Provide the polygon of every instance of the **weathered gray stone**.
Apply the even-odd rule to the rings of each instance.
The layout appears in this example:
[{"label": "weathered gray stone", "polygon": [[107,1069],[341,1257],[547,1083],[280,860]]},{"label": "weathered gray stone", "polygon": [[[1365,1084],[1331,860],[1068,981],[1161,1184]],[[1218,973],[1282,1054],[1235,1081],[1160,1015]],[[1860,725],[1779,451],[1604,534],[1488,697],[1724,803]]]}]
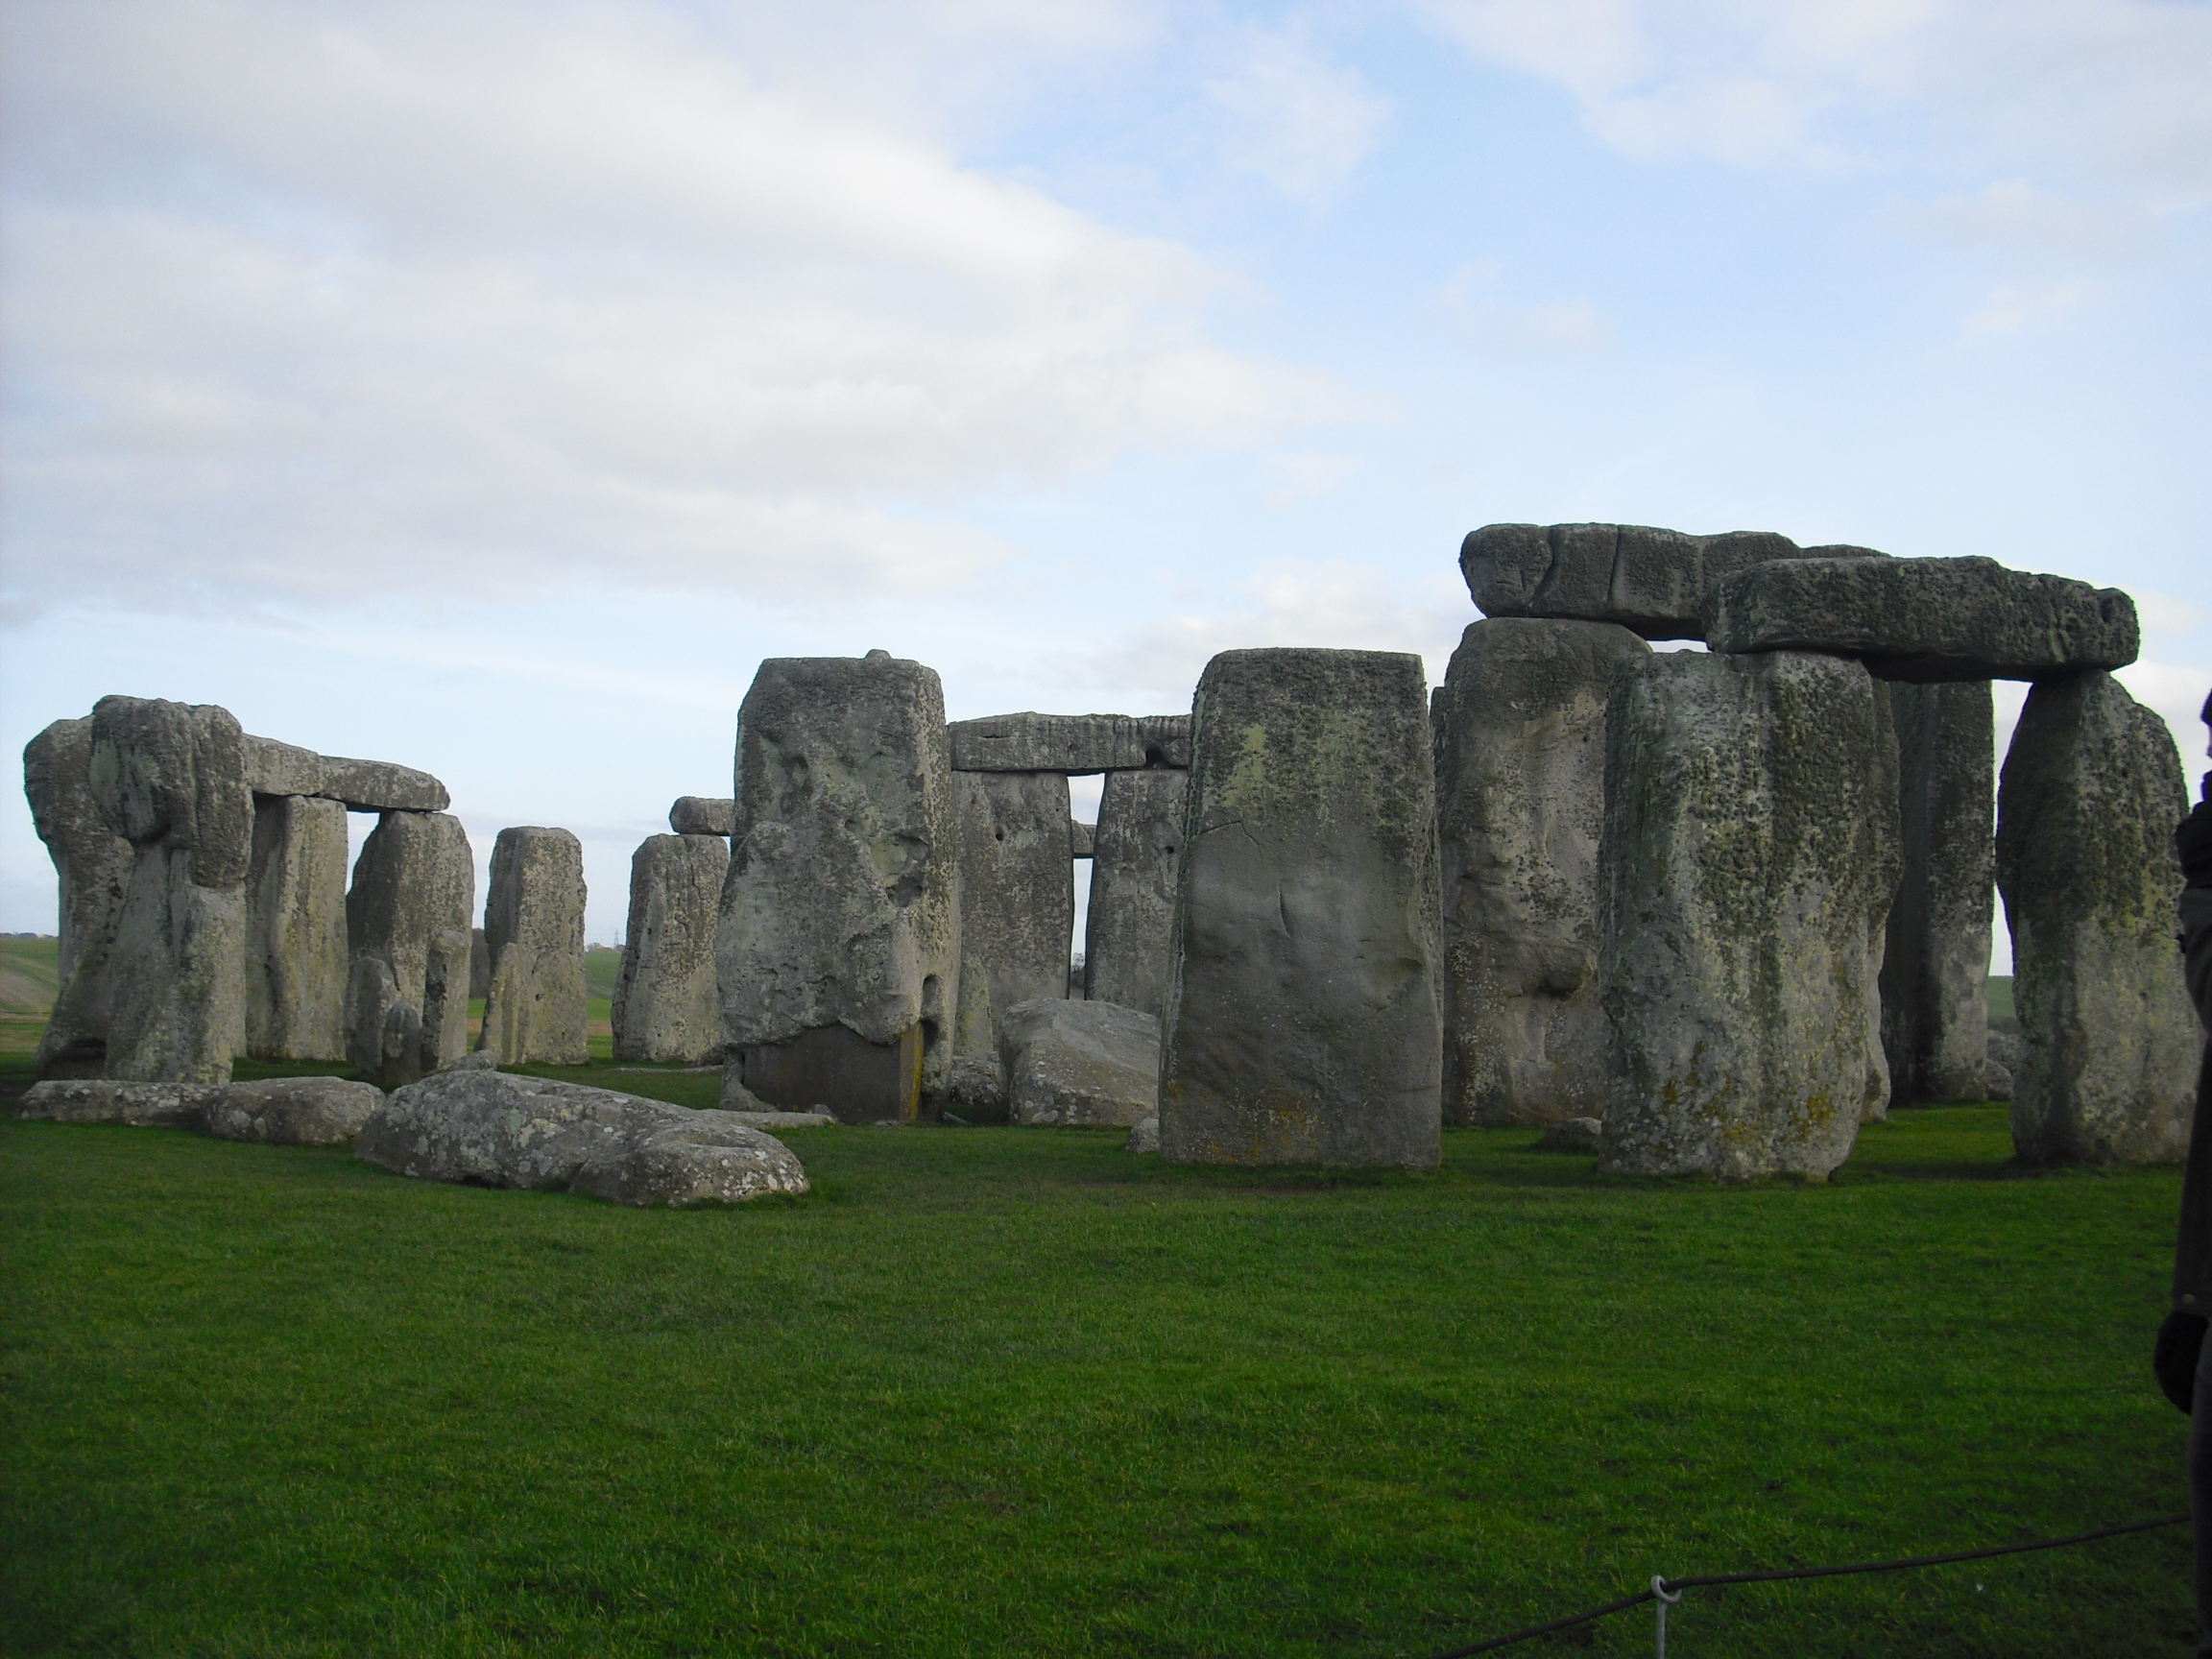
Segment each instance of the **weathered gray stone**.
[{"label": "weathered gray stone", "polygon": [[301,1077],[225,1085],[208,1104],[204,1128],[216,1139],[287,1145],[327,1145],[351,1142],[385,1096],[372,1084],[327,1077]]},{"label": "weathered gray stone", "polygon": [[802,1193],[808,1190],[802,1165],[781,1143],[720,1112],[693,1110],[599,1089],[497,1072],[452,1070],[394,1093],[376,1109],[359,1134],[356,1157],[410,1177],[502,1188],[570,1189],[629,1204],[740,1201],[771,1192]]},{"label": "weathered gray stone", "polygon": [[474,1049],[441,1065],[439,1070],[498,1070],[497,1056],[489,1050]]},{"label": "weathered gray stone", "polygon": [[338,802],[302,796],[256,795],[247,895],[247,943],[244,994],[247,1053],[262,1060],[333,1060],[347,1057],[343,1009],[349,970],[345,911],[349,846],[346,808]]},{"label": "weathered gray stone", "polygon": [[390,967],[381,957],[365,954],[352,958],[345,1000],[347,1022],[347,1058],[361,1077],[385,1090],[394,1089],[418,1081],[423,1072],[421,1011],[404,999]]},{"label": "weathered gray stone", "polygon": [[1077,860],[1090,859],[1094,856],[1095,826],[1071,818],[1069,825],[1069,849],[1070,858]]},{"label": "weathered gray stone", "polygon": [[1018,1125],[1130,1126],[1159,1115],[1160,1022],[1148,1014],[1097,1001],[1050,998],[1015,1003],[1002,1016],[999,1045],[1010,1121]]},{"label": "weathered gray stone", "polygon": [[2025,1064],[2025,1046],[2015,1019],[2005,1028],[1992,1022],[1988,1035],[1988,1059],[1991,1064],[2003,1067],[2008,1072],[2017,1072]]},{"label": "weathered gray stone", "polygon": [[1171,943],[1189,774],[1181,769],[1111,772],[1105,781],[1094,840],[1085,944],[1085,997],[1165,1018],[1172,969]]},{"label": "weathered gray stone", "polygon": [[1708,1174],[1721,1180],[1791,1172],[1822,1179],[1848,1157],[1861,1119],[1885,1108],[1889,1084],[1879,1037],[1878,976],[1886,917],[1899,876],[1896,739],[1866,669],[1846,659],[1792,653],[1763,656],[1661,653],[1622,664],[1607,714],[1606,817],[1599,854],[1602,995],[1613,1028],[1613,1065],[1599,1167],[1611,1171]]},{"label": "weathered gray stone", "polygon": [[1190,720],[1187,714],[1136,717],[1113,714],[1059,715],[1025,712],[957,722],[949,728],[953,769],[960,771],[1054,772],[1083,774],[1153,766],[1189,767]]},{"label": "weathered gray stone", "polygon": [[501,1065],[524,1064],[581,1065],[588,1061],[584,923],[586,895],[580,840],[571,832],[559,828],[515,827],[499,831],[491,860],[484,930],[493,964],[480,1046],[497,1054]]},{"label": "weathered gray stone", "polygon": [[1127,1152],[1138,1155],[1158,1154],[1161,1150],[1159,1118],[1152,1117],[1142,1120],[1132,1127],[1124,1148]]},{"label": "weathered gray stone", "polygon": [[738,809],[730,874],[721,898],[716,950],[724,1038],[746,1087],[773,1107],[826,1107],[847,1121],[912,1118],[922,1098],[941,1102],[948,1085],[959,967],[958,826],[938,676],[926,666],[878,652],[862,659],[785,659],[763,661],[740,710],[735,777]]},{"label": "weathered gray stone", "polygon": [[1912,682],[2008,679],[2032,680],[2087,669],[2112,669],[2135,661],[2139,642],[2136,609],[2127,593],[2061,577],[2010,570],[1990,558],[1806,559],[1749,567],[1718,585],[1707,616],[1715,651],[1811,650],[1859,656],[1881,678]]},{"label": "weathered gray stone", "polygon": [[1539,1150],[1594,1153],[1599,1149],[1602,1136],[1602,1118],[1588,1117],[1575,1117],[1552,1122],[1536,1143]]},{"label": "weathered gray stone", "polygon": [[351,811],[444,813],[451,801],[445,786],[437,778],[419,770],[386,762],[325,756],[321,758],[322,783],[319,794],[344,802]]},{"label": "weathered gray stone", "polygon": [[2002,772],[1995,864],[2013,943],[2013,993],[2023,1042],[2010,1114],[2015,1153],[2030,1162],[2153,1163],[2177,1159],[2187,1150],[2200,1038],[2173,935],[2182,878],[2171,836],[2190,808],[2176,748],[2163,721],[2104,672],[2039,682],[2027,699]]},{"label": "weathered gray stone", "polygon": [[[956,774],[953,790],[959,815],[960,978],[953,1052],[955,1066],[996,1070],[999,1059],[999,1022],[1019,1002],[1066,997],[1073,919],[1073,880],[1069,850],[1069,784],[1064,774],[992,772]],[[975,1092],[955,1085],[952,1099],[973,1099]]]},{"label": "weathered gray stone", "polygon": [[248,733],[242,736],[249,789],[258,796],[322,796],[324,781],[324,758],[314,751]]},{"label": "weathered gray stone", "polygon": [[470,944],[469,990],[468,995],[470,1000],[483,1000],[489,998],[491,972],[491,960],[483,930],[480,926],[471,929]]},{"label": "weathered gray stone", "polygon": [[623,960],[613,1001],[613,1051],[615,1059],[701,1063],[720,1059],[722,1046],[714,955],[717,910],[730,861],[729,842],[723,835],[699,833],[651,836],[634,854]]},{"label": "weathered gray stone", "polygon": [[67,1078],[42,1080],[24,1093],[17,1113],[18,1118],[72,1123],[110,1123],[138,1127],[200,1128],[204,1123],[209,1103],[220,1094],[219,1086],[168,1082],[131,1082],[104,1079]]},{"label": "weathered gray stone", "polygon": [[245,883],[250,860],[252,813],[238,723],[222,708],[107,696],[94,709],[87,776],[108,824],[133,844],[133,864],[109,957],[110,1001],[104,1066],[111,1079],[223,1083],[244,1043]]},{"label": "weathered gray stone", "polygon": [[1984,1070],[1984,1096],[1987,1100],[2009,1102],[2013,1096],[2014,1088],[2011,1070],[1999,1062],[1990,1061]]},{"label": "weathered gray stone", "polygon": [[675,801],[668,815],[671,828],[678,835],[712,835],[728,838],[734,829],[736,802],[733,799],[685,796]]},{"label": "weathered gray stone", "polygon": [[1781,535],[1753,531],[1696,536],[1653,527],[1599,523],[1540,525],[1500,523],[1471,532],[1461,544],[1460,566],[1475,604],[1489,617],[1526,617],[1609,622],[1626,627],[1648,639],[1703,638],[1710,592],[1719,580],[1759,563],[1815,557],[1882,558],[1871,549],[1833,546],[1803,549]]},{"label": "weathered gray stone", "polygon": [[1599,994],[1598,851],[1603,817],[1606,700],[1616,663],[1648,655],[1649,647],[1633,632],[1610,623],[1497,618],[1469,625],[1432,703],[1444,903],[1444,1116],[1448,1121],[1477,1124],[1534,1124],[1603,1114],[1607,1088],[1609,1034]]},{"label": "weathered gray stone", "polygon": [[135,860],[132,844],[114,832],[102,814],[90,781],[91,719],[55,721],[27,744],[23,755],[25,789],[36,831],[54,862],[59,887],[58,995],[33,1064],[38,1077],[96,1075],[104,1064],[110,998],[108,966]]},{"label": "weathered gray stone", "polygon": [[770,1133],[805,1128],[836,1126],[837,1120],[828,1113],[769,1111],[733,1111],[725,1109],[722,1115],[748,1127]]},{"label": "weathered gray stone", "polygon": [[1880,978],[1883,1039],[1891,1079],[1894,1105],[1990,1099],[1987,982],[1994,901],[1993,841],[1993,701],[1987,681],[1943,685],[1898,685],[1890,692],[1900,755],[1902,878],[1889,916]]},{"label": "weathered gray stone", "polygon": [[1160,1109],[1163,1151],[1170,1162],[1433,1166],[1440,1153],[1439,882],[1433,776],[1423,665],[1414,655],[1279,648],[1223,653],[1209,662],[1196,692],[1188,826],[1179,873],[1174,979],[1165,1029]]},{"label": "weathered gray stone", "polygon": [[[421,1022],[421,1045],[416,1071],[429,1072],[467,1052],[470,926],[474,904],[474,865],[466,833],[458,820],[447,815],[396,810],[385,812],[361,846],[346,903],[348,945],[354,959],[372,955],[384,962],[392,974],[398,1000],[415,1010]],[[353,979],[349,978],[346,1023],[349,1046],[363,1026],[352,1005]]]}]

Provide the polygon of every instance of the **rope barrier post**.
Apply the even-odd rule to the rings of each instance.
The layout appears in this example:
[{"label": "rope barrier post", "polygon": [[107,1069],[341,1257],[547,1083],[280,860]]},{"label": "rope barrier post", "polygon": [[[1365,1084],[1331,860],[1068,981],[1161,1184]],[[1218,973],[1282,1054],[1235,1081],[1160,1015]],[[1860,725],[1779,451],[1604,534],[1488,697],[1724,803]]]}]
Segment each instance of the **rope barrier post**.
[{"label": "rope barrier post", "polygon": [[1665,1588],[1666,1582],[1664,1575],[1654,1575],[1649,1582],[1655,1609],[1655,1659],[1667,1659],[1667,1616],[1669,1607],[1681,1600],[1683,1592],[1678,1591],[1671,1593]]}]

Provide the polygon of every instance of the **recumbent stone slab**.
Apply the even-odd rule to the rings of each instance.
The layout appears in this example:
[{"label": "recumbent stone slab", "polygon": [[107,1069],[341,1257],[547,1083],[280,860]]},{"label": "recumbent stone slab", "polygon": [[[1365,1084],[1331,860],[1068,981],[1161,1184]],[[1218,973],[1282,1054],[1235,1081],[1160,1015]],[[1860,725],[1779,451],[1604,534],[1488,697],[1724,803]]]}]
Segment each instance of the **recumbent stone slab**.
[{"label": "recumbent stone slab", "polygon": [[200,1128],[204,1125],[209,1102],[220,1093],[220,1086],[171,1082],[139,1082],[86,1078],[60,1078],[37,1081],[22,1096],[16,1115],[20,1119],[79,1123],[107,1123],[136,1127]]},{"label": "recumbent stone slab", "polygon": [[218,1139],[285,1145],[330,1145],[353,1141],[384,1097],[382,1091],[368,1083],[328,1077],[300,1077],[226,1085],[208,1104],[204,1129]]},{"label": "recumbent stone slab", "polygon": [[[1073,920],[1073,876],[1070,851],[1070,790],[1066,775],[1049,772],[956,773],[953,785],[960,825],[960,983],[953,1049],[956,1077],[951,1098],[990,1104],[1002,1097],[999,1023],[1006,1011],[1020,1002],[1066,998]],[[973,1070],[988,1074],[983,1079],[965,1076]]]},{"label": "recumbent stone slab", "polygon": [[723,1048],[713,953],[718,906],[730,861],[729,841],[720,833],[650,836],[634,854],[623,959],[613,1001],[613,1052],[616,1059],[703,1064],[719,1060]]},{"label": "recumbent stone slab", "polygon": [[245,989],[246,1052],[260,1060],[333,1060],[347,1057],[344,1007],[349,964],[345,911],[349,841],[346,807],[339,802],[312,797],[256,795],[249,873]]},{"label": "recumbent stone slab", "polygon": [[1093,849],[1093,869],[1086,924],[1085,998],[1165,1018],[1172,966],[1170,955],[1189,774],[1178,769],[1110,772],[1104,783]]},{"label": "recumbent stone slab", "polygon": [[1149,1014],[1103,1002],[1062,998],[1026,1001],[1007,1009],[1002,1019],[999,1038],[1010,1122],[1019,1125],[1100,1126],[1128,1127],[1158,1116],[1160,1022]]},{"label": "recumbent stone slab", "polygon": [[514,827],[499,831],[492,856],[485,917],[486,942],[492,957],[492,979],[479,1046],[496,1054],[502,1066],[520,1064],[581,1065],[589,1061],[585,936],[586,891],[580,840],[565,828]]},{"label": "recumbent stone slab", "polygon": [[948,729],[955,771],[1055,772],[1084,774],[1156,766],[1186,767],[1190,764],[1190,716],[1184,715],[1135,717],[1112,714],[1058,715],[1025,712],[957,722]]},{"label": "recumbent stone slab", "polygon": [[[359,850],[346,904],[348,946],[356,963],[365,955],[382,960],[393,978],[396,998],[416,1012],[421,1029],[420,1050],[412,1070],[418,1074],[435,1070],[468,1051],[468,1010],[474,880],[473,857],[461,822],[446,814],[393,810],[383,814]],[[379,1020],[365,1025],[354,1004],[354,987],[362,983],[349,969],[346,1027],[350,1045],[365,1028],[383,1032]]]},{"label": "recumbent stone slab", "polygon": [[670,807],[669,820],[672,830],[679,835],[713,835],[728,838],[734,829],[736,804],[733,798],[679,797]]},{"label": "recumbent stone slab", "polygon": [[55,866],[59,891],[58,993],[35,1057],[34,1069],[38,1077],[97,1075],[104,1064],[110,998],[108,965],[135,861],[132,845],[113,830],[101,811],[90,781],[91,719],[55,721],[29,742],[23,753],[25,791],[36,831]]},{"label": "recumbent stone slab", "polygon": [[1191,773],[1177,898],[1175,974],[1164,1032],[1160,1113],[1163,1152],[1170,1162],[1432,1167],[1439,1156],[1441,1055],[1438,864],[1433,777],[1424,670],[1419,657],[1381,652],[1276,649],[1225,652],[1209,662],[1195,695]]}]

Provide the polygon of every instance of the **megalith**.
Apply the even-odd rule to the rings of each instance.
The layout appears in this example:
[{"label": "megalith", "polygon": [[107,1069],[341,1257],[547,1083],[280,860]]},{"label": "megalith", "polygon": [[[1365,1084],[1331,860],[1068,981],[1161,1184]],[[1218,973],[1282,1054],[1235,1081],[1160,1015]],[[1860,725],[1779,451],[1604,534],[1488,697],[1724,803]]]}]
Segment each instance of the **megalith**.
[{"label": "megalith", "polygon": [[1183,714],[1135,717],[1114,714],[1062,715],[1025,712],[961,721],[948,728],[952,767],[957,771],[1054,772],[1076,775],[1156,766],[1187,767],[1190,763],[1190,717]]},{"label": "megalith", "polygon": [[1085,998],[1165,1018],[1172,965],[1170,954],[1189,773],[1185,770],[1158,768],[1107,773],[1092,847],[1093,865],[1085,942]]},{"label": "megalith", "polygon": [[727,1058],[744,1087],[772,1106],[802,1110],[821,1105],[848,1122],[911,1119],[923,1099],[941,1103],[948,1084],[959,969],[958,825],[940,681],[931,668],[878,651],[862,659],[770,659],[761,664],[740,709],[734,772],[736,807],[732,862],[721,899],[715,950]]},{"label": "megalith", "polygon": [[1438,861],[1433,774],[1423,663],[1411,654],[1311,649],[1263,649],[1225,652],[1209,662],[1195,694],[1187,829],[1178,876],[1175,963],[1161,1057],[1160,1121],[1163,1153],[1175,1162],[1431,1167],[1439,1158],[1441,1050]]},{"label": "megalith", "polygon": [[1681,651],[1623,661],[1607,708],[1606,808],[1599,853],[1601,993],[1612,1026],[1613,1055],[1599,1167],[1609,1172],[1704,1173],[1720,1180],[1788,1173],[1823,1178],[1849,1156],[1860,1121],[1885,1108],[1889,1083],[1880,1037],[1878,984],[1885,923],[1899,876],[1896,736],[1864,665],[1843,658],[1789,652],[1742,657]]},{"label": "megalith", "polygon": [[1004,1097],[998,1025],[1006,1011],[1017,1003],[1067,997],[1074,914],[1069,779],[1058,772],[956,772],[952,781],[959,825],[960,938],[959,990],[952,1050],[951,1098],[993,1105]]},{"label": "megalith", "polygon": [[379,955],[364,954],[351,958],[346,994],[346,1056],[361,1078],[388,1091],[419,1080],[424,1071],[421,1015],[417,1005],[405,1000],[390,967]]},{"label": "megalith", "polygon": [[304,796],[255,796],[249,876],[245,981],[246,1052],[260,1060],[331,1060],[347,1058],[344,1006],[349,966],[345,917],[348,842],[347,809],[339,801]]},{"label": "megalith", "polygon": [[714,954],[717,910],[730,861],[730,842],[719,833],[651,835],[634,853],[624,952],[612,1008],[613,1057],[619,1060],[716,1063],[722,1051]]},{"label": "megalith", "polygon": [[112,830],[101,811],[90,781],[91,718],[55,721],[31,740],[23,752],[25,790],[36,832],[52,858],[59,884],[58,992],[54,1008],[33,1063],[37,1077],[98,1076],[104,1065],[110,997],[108,964],[135,860],[132,845]]},{"label": "megalith", "polygon": [[2174,938],[2181,877],[2171,836],[2190,807],[2175,744],[2163,721],[2105,672],[2038,682],[2027,700],[2001,774],[1995,868],[2013,942],[2015,1005],[2023,1036],[2023,1061],[2015,1072],[2010,1122],[2016,1154],[2029,1162],[2152,1163],[2179,1159],[2188,1145],[2200,1038]]},{"label": "megalith", "polygon": [[589,1061],[585,941],[586,890],[580,839],[563,828],[513,827],[497,833],[490,866],[484,927],[493,969],[480,1047],[495,1054],[501,1066],[520,1064],[583,1065]]},{"label": "megalith", "polygon": [[93,710],[88,773],[94,793],[110,827],[132,844],[133,861],[109,957],[110,1000],[104,1065],[107,1076],[119,1080],[226,1083],[244,1042],[245,887],[250,858],[252,815],[239,723],[222,708],[111,696],[101,699]]},{"label": "megalith", "polygon": [[1649,645],[1625,627],[1608,623],[1495,617],[1469,625],[1432,701],[1443,897],[1444,1118],[1457,1123],[1533,1125],[1603,1114],[1608,1073],[1608,1029],[1599,992],[1598,856],[1604,808],[1605,714],[1612,673],[1622,661],[1649,655]]},{"label": "megalith", "polygon": [[1892,1104],[1989,1099],[1987,982],[1995,896],[1992,837],[1994,805],[1993,699],[1988,681],[1941,684],[1898,684],[1889,689],[1899,750],[1902,872],[1897,897],[1890,910],[1880,979],[1883,1041],[1890,1074]]},{"label": "megalith", "polygon": [[[374,956],[390,970],[397,998],[416,1012],[421,1033],[418,1070],[428,1073],[467,1053],[470,939],[475,885],[472,854],[462,824],[449,814],[393,809],[384,812],[360,848],[346,902],[347,937],[351,957]],[[350,1044],[367,1015],[358,1005],[350,969],[345,1022]]]}]

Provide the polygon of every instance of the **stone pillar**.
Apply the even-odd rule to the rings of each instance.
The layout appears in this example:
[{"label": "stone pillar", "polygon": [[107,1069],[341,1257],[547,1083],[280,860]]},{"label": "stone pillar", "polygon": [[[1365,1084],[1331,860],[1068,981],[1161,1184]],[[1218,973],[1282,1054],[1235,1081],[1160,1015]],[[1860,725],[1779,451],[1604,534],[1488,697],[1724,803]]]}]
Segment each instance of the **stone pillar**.
[{"label": "stone pillar", "polygon": [[245,990],[246,1053],[258,1060],[333,1060],[347,1058],[344,1008],[349,966],[345,917],[348,843],[347,811],[339,801],[298,796],[256,796],[249,877]]},{"label": "stone pillar", "polygon": [[729,1063],[746,1088],[778,1108],[825,1107],[851,1122],[912,1118],[923,1099],[941,1103],[948,1084],[959,970],[958,824],[940,682],[933,669],[877,651],[862,659],[784,659],[763,661],[739,711],[733,857],[720,906],[715,957]]},{"label": "stone pillar", "polygon": [[656,834],[641,844],[634,855],[623,961],[613,1002],[613,1054],[617,1060],[719,1063],[722,1047],[714,956],[717,909],[730,860],[729,841],[720,834]]},{"label": "stone pillar", "polygon": [[1993,698],[1987,680],[1890,686],[1899,751],[1903,877],[1889,916],[1880,981],[1884,1046],[1890,1072],[1893,1105],[1988,1099],[1987,980],[1994,898],[1993,840]]},{"label": "stone pillar", "polygon": [[2016,1153],[2032,1162],[2152,1163],[2177,1159],[2187,1149],[2200,1041],[2174,936],[2181,878],[2171,836],[2190,807],[2174,740],[2159,716],[2138,705],[2108,673],[2092,672],[2037,682],[2028,698],[2002,772],[1995,866],[2013,942],[2015,1003],[2025,1050],[2014,1083],[2011,1123]]},{"label": "stone pillar", "polygon": [[109,957],[110,1001],[105,1058],[106,1075],[119,1080],[226,1083],[244,1040],[245,885],[250,858],[252,812],[239,723],[222,708],[107,696],[94,708],[88,769],[92,789],[110,827],[133,845],[133,863]]},{"label": "stone pillar", "polygon": [[1107,773],[1093,845],[1093,863],[1085,948],[1086,998],[1165,1018],[1172,967],[1170,951],[1189,773],[1178,768]]},{"label": "stone pillar", "polygon": [[36,831],[54,862],[59,887],[58,995],[33,1065],[38,1077],[99,1076],[104,1064],[110,998],[108,964],[134,863],[132,845],[114,832],[102,814],[89,779],[92,720],[57,720],[30,741],[24,752],[25,790]]},{"label": "stone pillar", "polygon": [[[471,921],[474,907],[474,868],[469,845],[460,821],[445,813],[387,810],[363,843],[346,902],[347,935],[353,960],[373,955],[389,969],[397,999],[417,1014],[421,1036],[416,1071],[431,1071],[468,1051],[468,998]],[[377,997],[356,997],[359,974],[349,971],[346,1025],[350,1052],[357,1040],[383,1048],[390,1020],[377,1011]],[[358,1037],[366,1022],[376,1026],[374,1038]]]},{"label": "stone pillar", "polygon": [[1164,1034],[1160,1109],[1162,1150],[1171,1162],[1429,1167],[1439,1159],[1441,1054],[1438,862],[1432,760],[1422,661],[1410,654],[1273,648],[1224,653],[1209,662],[1196,691],[1186,841],[1177,888],[1175,972]]},{"label": "stone pillar", "polygon": [[583,1065],[589,1062],[585,961],[585,886],[580,840],[565,828],[518,827],[500,830],[492,855],[484,929],[493,966],[480,1047],[495,1053],[500,1064]]},{"label": "stone pillar", "polygon": [[999,1048],[999,1022],[1015,1003],[1067,998],[1073,912],[1070,791],[1067,777],[1056,772],[956,772],[952,784],[959,822],[960,939],[959,993],[953,1039],[951,1098],[977,1104],[996,1104],[1004,1099]]},{"label": "stone pillar", "polygon": [[1615,1172],[1705,1173],[1721,1180],[1789,1172],[1823,1178],[1849,1156],[1860,1121],[1885,1106],[1889,1083],[1879,1036],[1878,976],[1886,918],[1898,879],[1899,849],[1895,737],[1866,669],[1854,660],[1802,653],[1736,656],[1664,652],[1623,666],[1607,709],[1606,812],[1599,854],[1602,995],[1613,1029],[1613,1060],[1599,1167]]},{"label": "stone pillar", "polygon": [[1610,1036],[1599,996],[1598,851],[1603,816],[1606,699],[1616,663],[1649,656],[1649,646],[1630,630],[1611,623],[1500,618],[1469,625],[1433,701],[1444,916],[1444,1117],[1455,1123],[1531,1125],[1604,1114]]}]

